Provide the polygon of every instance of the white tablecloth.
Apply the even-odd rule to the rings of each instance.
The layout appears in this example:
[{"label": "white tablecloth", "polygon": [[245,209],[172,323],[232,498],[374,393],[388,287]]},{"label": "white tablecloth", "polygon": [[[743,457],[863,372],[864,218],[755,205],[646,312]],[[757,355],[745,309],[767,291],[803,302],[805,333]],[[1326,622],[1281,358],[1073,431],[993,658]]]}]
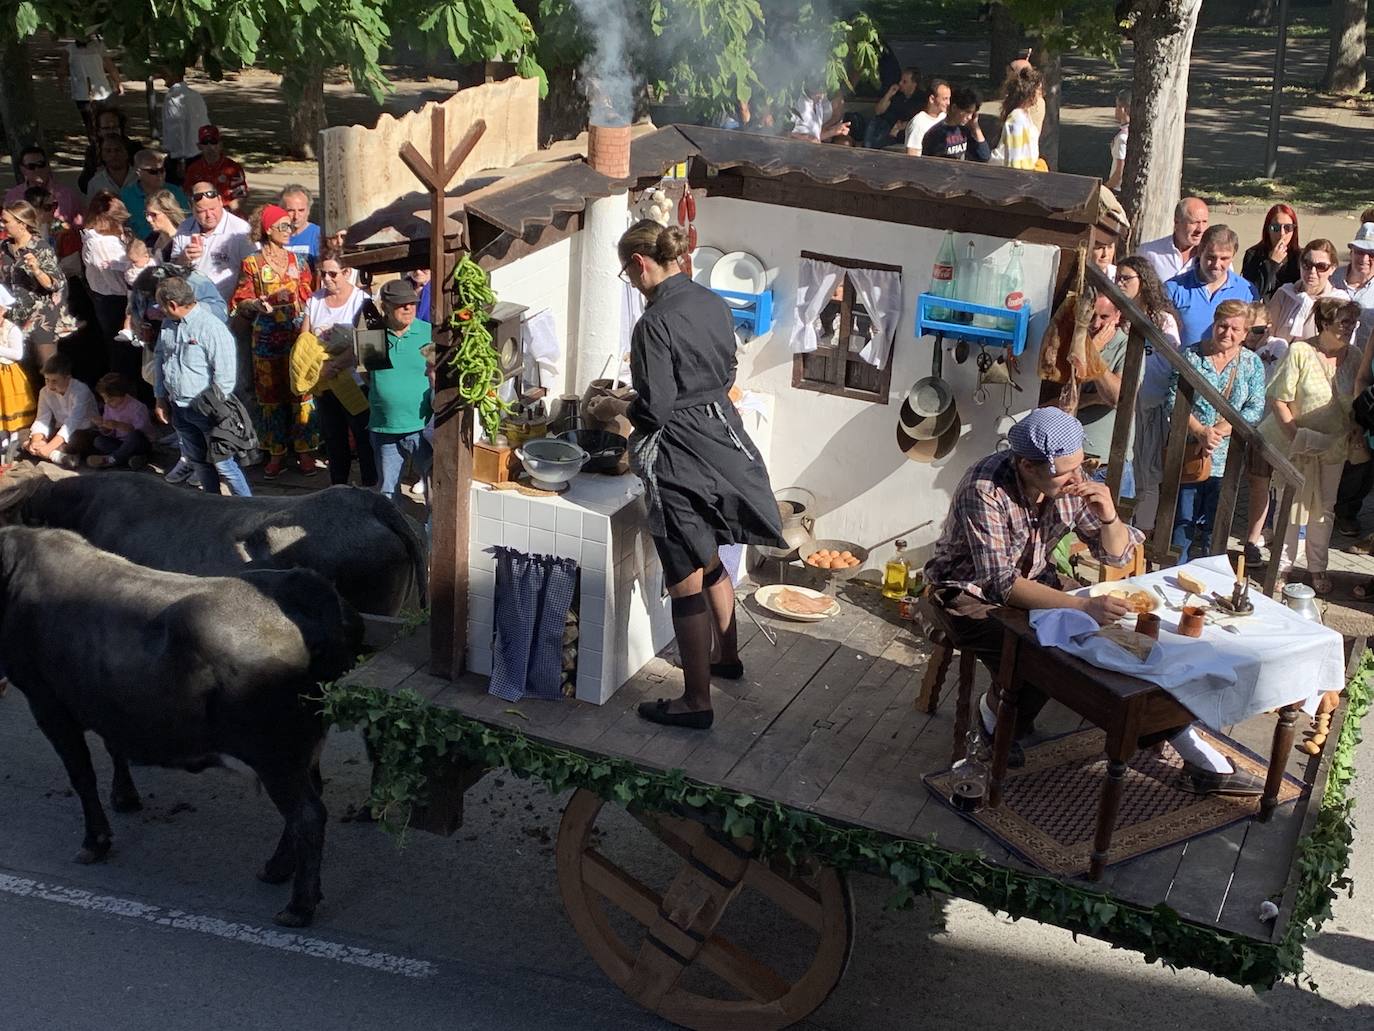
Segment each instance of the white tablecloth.
[{"label": "white tablecloth", "polygon": [[[1144,662],[1096,634],[1096,624],[1084,613],[1071,610],[1035,610],[1029,617],[1041,645],[1059,647],[1097,666],[1125,673],[1158,684],[1207,725],[1217,730],[1269,709],[1301,701],[1306,712],[1314,713],[1321,694],[1344,687],[1343,639],[1338,632],[1302,618],[1252,587],[1251,598],[1256,610],[1252,616],[1225,618],[1241,632],[1234,635],[1209,622],[1198,640],[1176,634],[1179,613],[1162,605],[1156,610],[1163,624],[1158,644]],[[1225,556],[1213,556],[1179,567],[1229,598],[1235,576]],[[1176,567],[1133,578],[1128,582],[1154,593],[1154,585],[1162,585],[1171,605],[1182,602],[1183,590],[1175,585]]]}]

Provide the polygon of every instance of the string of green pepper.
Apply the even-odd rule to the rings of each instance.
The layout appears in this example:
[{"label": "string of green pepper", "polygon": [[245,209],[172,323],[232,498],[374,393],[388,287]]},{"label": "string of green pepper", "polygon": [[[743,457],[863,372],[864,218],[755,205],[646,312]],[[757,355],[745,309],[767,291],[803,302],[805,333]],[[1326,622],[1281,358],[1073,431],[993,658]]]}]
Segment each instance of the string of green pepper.
[{"label": "string of green pepper", "polygon": [[460,340],[451,354],[450,361],[457,374],[457,390],[463,403],[475,408],[487,437],[493,440],[499,431],[502,417],[514,409],[497,394],[503,376],[485,314],[496,299],[486,272],[465,253],[455,268],[453,280],[457,303],[449,324]]}]

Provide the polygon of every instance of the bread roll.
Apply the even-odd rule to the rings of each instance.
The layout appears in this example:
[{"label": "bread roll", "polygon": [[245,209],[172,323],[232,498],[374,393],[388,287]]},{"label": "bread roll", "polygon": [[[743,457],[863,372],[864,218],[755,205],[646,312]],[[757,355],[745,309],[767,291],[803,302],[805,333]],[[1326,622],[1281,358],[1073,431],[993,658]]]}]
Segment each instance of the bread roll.
[{"label": "bread roll", "polygon": [[1209,590],[1206,584],[1199,579],[1187,573],[1181,571],[1175,574],[1180,587],[1192,593],[1199,594],[1208,594]]}]

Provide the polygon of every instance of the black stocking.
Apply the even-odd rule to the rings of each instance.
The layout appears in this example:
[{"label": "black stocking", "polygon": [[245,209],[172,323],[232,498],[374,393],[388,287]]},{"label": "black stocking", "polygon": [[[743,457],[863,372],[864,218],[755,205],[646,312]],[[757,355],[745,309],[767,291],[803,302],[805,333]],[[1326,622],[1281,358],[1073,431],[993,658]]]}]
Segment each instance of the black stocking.
[{"label": "black stocking", "polygon": [[736,612],[736,602],[733,585],[723,564],[718,564],[711,570],[706,572],[703,579],[703,591],[714,616],[717,642],[719,646],[716,661],[711,664],[711,674],[728,679],[738,679],[744,674],[738,651]]},{"label": "black stocking", "polygon": [[710,663],[713,619],[704,594],[699,593],[671,599],[672,617],[684,679],[685,689],[683,703],[687,710],[709,710],[711,706],[710,690],[711,680]]}]

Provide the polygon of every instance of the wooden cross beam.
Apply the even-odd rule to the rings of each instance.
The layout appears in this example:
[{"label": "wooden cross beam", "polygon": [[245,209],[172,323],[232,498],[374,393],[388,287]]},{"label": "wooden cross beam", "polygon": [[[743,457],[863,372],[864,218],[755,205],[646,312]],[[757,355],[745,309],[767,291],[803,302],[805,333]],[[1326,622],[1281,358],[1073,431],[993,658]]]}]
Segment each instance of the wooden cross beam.
[{"label": "wooden cross beam", "polygon": [[[400,149],[400,157],[425,187],[431,199],[430,223],[431,319],[436,356],[434,459],[430,483],[432,520],[430,593],[431,673],[454,679],[465,670],[469,579],[469,504],[472,470],[473,410],[458,401],[455,376],[444,359],[451,350],[451,281],[456,255],[446,250],[447,190],[487,128],[483,120],[474,122],[451,152],[447,147],[445,113],[441,105],[433,106],[429,160],[409,141]],[[469,246],[465,225],[457,245],[460,249]]]}]

